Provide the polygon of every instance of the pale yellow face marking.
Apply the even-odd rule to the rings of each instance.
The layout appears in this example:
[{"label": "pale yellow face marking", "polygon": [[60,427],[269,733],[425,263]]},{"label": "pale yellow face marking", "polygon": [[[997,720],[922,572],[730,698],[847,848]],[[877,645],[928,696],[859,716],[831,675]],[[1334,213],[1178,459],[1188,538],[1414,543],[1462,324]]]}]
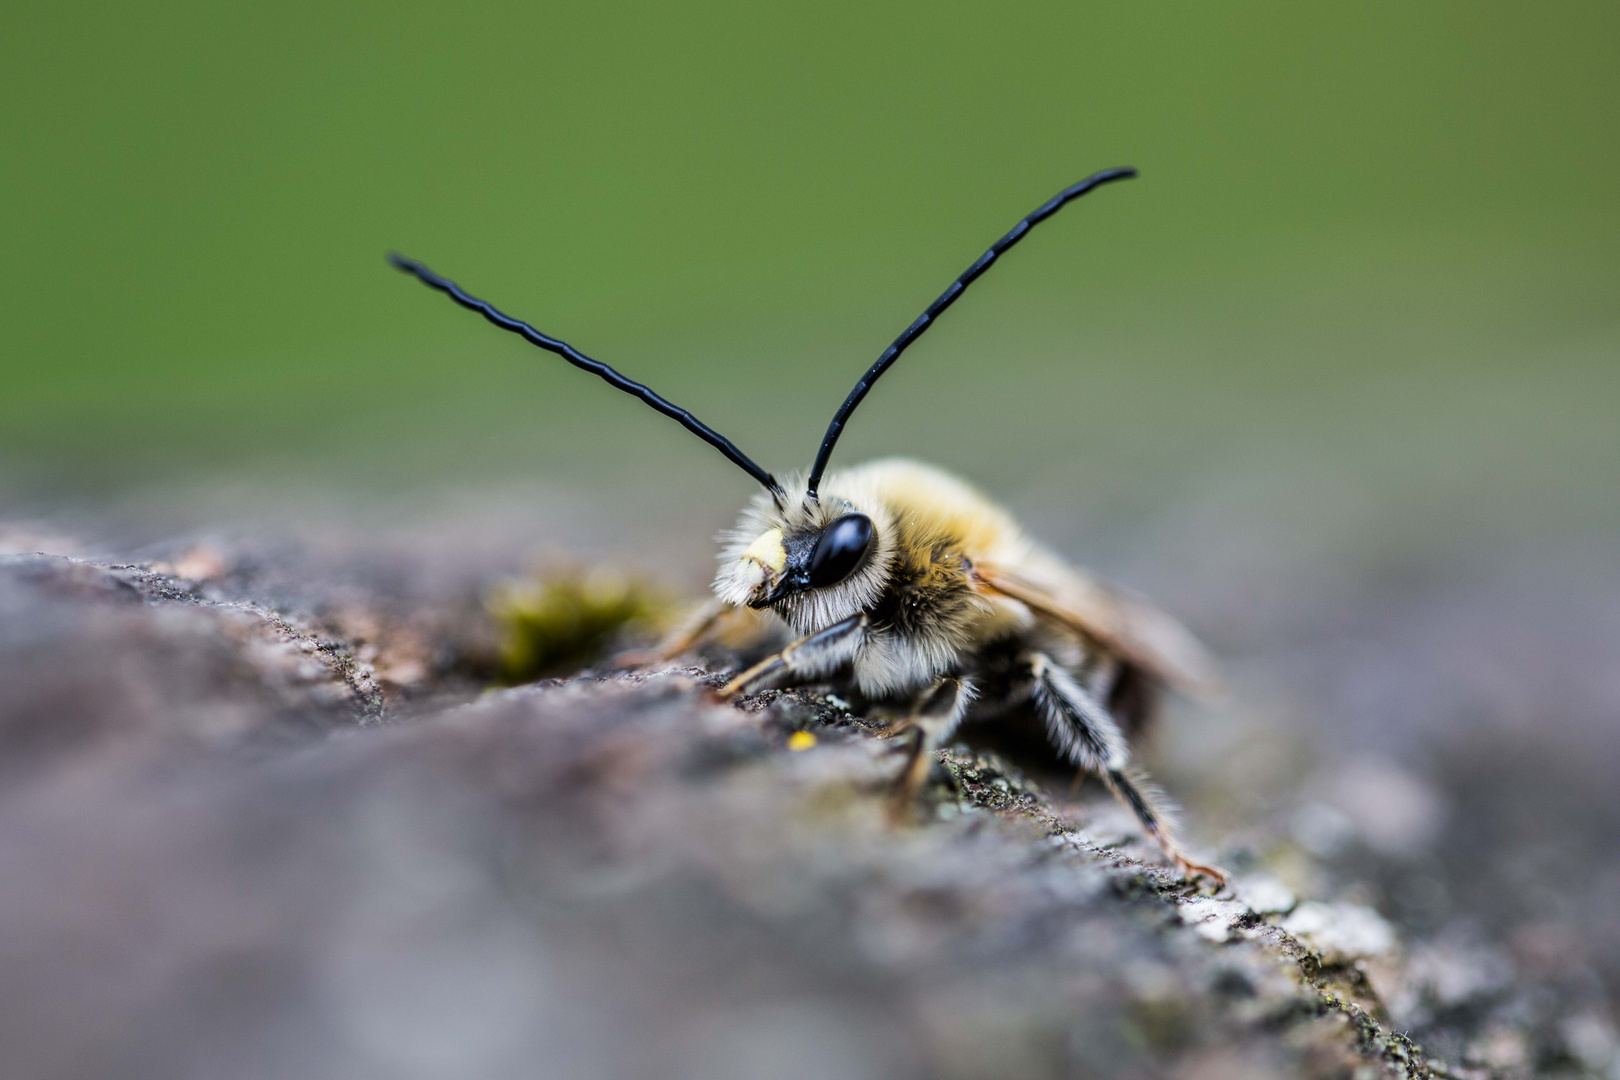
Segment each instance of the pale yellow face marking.
[{"label": "pale yellow face marking", "polygon": [[752,543],[743,556],[743,561],[753,560],[774,573],[780,574],[785,566],[786,554],[781,530],[773,528],[765,532]]}]

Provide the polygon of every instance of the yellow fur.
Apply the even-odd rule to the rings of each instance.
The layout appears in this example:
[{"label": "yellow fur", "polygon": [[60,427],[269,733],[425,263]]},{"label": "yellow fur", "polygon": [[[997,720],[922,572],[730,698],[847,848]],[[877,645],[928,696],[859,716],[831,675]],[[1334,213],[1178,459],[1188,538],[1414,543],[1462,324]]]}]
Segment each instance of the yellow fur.
[{"label": "yellow fur", "polygon": [[781,529],[769,529],[753,542],[744,554],[744,558],[753,560],[774,573],[781,573],[786,561],[786,551],[783,545],[783,535]]},{"label": "yellow fur", "polygon": [[872,462],[830,477],[826,488],[839,494],[849,490],[874,497],[893,513],[897,522],[918,534],[950,538],[964,555],[974,562],[1003,562],[1025,550],[1028,544],[1014,518],[966,483],[940,470],[910,459],[894,458]]}]

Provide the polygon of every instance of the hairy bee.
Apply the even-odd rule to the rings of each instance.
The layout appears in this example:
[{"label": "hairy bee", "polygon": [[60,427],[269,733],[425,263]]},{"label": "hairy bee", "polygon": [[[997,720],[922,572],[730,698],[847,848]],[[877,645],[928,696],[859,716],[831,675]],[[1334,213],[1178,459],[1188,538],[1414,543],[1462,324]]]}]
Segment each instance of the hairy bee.
[{"label": "hairy bee", "polygon": [[1175,841],[1164,799],[1132,762],[1118,714],[1145,707],[1149,688],[1204,689],[1213,683],[1212,666],[1196,640],[1167,615],[1104,589],[1029,539],[1009,514],[957,479],[936,468],[897,458],[827,474],[828,459],[845,423],[878,378],[1002,254],[1069,202],[1106,183],[1136,175],[1132,168],[1103,171],[1065,189],[1021,221],[974,262],[875,362],[837,410],[809,473],[780,482],[715,431],[641,384],[478,299],[418,263],[394,254],[393,264],[498,325],[602,378],[677,420],[750,474],[763,488],[725,539],[711,603],[654,655],[668,660],[700,645],[730,612],[751,608],[777,616],[797,635],[791,643],[732,678],[720,692],[726,699],[787,686],[830,685],[900,714],[893,730],[909,734],[908,759],[896,785],[898,805],[911,805],[937,749],[964,720],[994,717],[1027,704],[1041,717],[1054,749],[1082,770],[1100,777],[1183,873],[1225,880],[1220,870],[1188,860]]}]

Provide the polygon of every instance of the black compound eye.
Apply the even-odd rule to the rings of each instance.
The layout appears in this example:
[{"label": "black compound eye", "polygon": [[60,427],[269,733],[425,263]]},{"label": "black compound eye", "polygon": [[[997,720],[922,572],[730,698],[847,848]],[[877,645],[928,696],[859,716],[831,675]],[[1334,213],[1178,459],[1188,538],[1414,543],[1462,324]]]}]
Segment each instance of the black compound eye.
[{"label": "black compound eye", "polygon": [[860,563],[871,541],[873,529],[872,522],[866,515],[856,513],[843,516],[835,520],[822,531],[811,559],[808,575],[810,587],[818,588],[835,584],[849,576]]}]

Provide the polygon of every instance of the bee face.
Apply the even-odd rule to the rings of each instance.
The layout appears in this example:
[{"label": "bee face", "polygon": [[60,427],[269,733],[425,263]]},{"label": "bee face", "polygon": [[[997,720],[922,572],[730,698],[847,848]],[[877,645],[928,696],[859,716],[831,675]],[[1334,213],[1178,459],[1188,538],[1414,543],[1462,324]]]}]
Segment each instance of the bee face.
[{"label": "bee face", "polygon": [[760,583],[746,603],[753,608],[765,608],[812,589],[825,589],[842,583],[861,566],[872,546],[874,526],[868,515],[851,511],[836,518],[818,530],[802,530],[789,534],[773,527],[756,539],[744,556],[745,568],[755,567],[765,572]]},{"label": "bee face", "polygon": [[726,536],[715,586],[717,593],[730,603],[757,609],[772,608],[795,627],[840,618],[863,609],[879,592],[887,576],[892,529],[877,508],[862,508],[855,500],[828,491],[815,501],[803,496],[802,485],[792,485],[780,506],[762,495],[744,512],[736,529]]}]

